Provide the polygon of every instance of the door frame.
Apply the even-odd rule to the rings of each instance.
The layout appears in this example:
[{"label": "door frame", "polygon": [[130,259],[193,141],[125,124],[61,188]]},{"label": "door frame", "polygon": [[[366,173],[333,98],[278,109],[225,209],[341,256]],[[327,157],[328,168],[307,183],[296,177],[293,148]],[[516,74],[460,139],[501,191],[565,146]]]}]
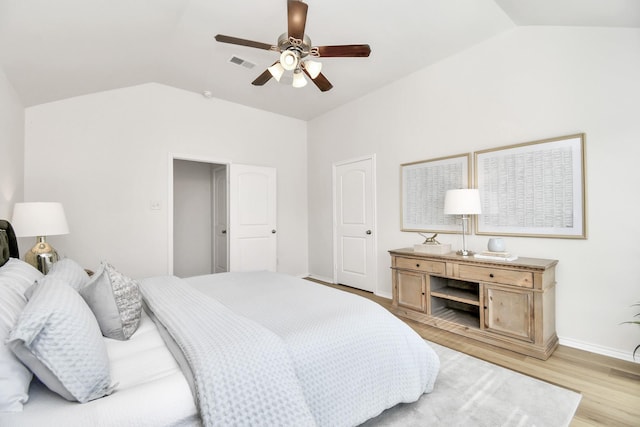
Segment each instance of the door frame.
[{"label": "door frame", "polygon": [[[221,159],[193,154],[183,154],[170,152],[168,155],[168,175],[167,208],[167,240],[168,250],[167,257],[168,275],[173,275],[174,271],[174,229],[173,225],[174,217],[174,188],[173,184],[174,174],[174,170],[173,166],[174,160],[184,160],[204,163],[225,165],[227,170],[227,179],[228,181],[229,167],[232,162],[227,159]],[[227,211],[227,215],[229,208],[229,193],[227,190]],[[229,243],[227,239],[227,254],[229,249]]]},{"label": "door frame", "polygon": [[212,260],[212,273],[217,273],[216,269],[217,265],[218,252],[217,241],[220,238],[217,233],[218,219],[218,213],[217,208],[219,196],[217,190],[216,183],[216,174],[224,168],[224,174],[225,186],[224,193],[225,219],[224,239],[226,243],[225,254],[226,252],[226,260],[223,272],[229,272],[229,255],[228,250],[230,246],[229,243],[229,221],[228,214],[230,210],[229,205],[229,182],[228,184],[230,169],[228,164],[216,164],[215,167],[211,166],[211,196],[212,222],[212,246],[211,250]]},{"label": "door frame", "polygon": [[372,214],[373,227],[374,231],[373,236],[373,249],[374,255],[372,268],[374,272],[373,278],[373,293],[378,294],[377,247],[377,202],[376,198],[377,192],[376,184],[377,180],[376,163],[376,154],[371,154],[363,156],[335,162],[332,165],[332,216],[333,228],[332,232],[333,236],[333,283],[338,284],[338,243],[337,200],[336,202],[337,191],[336,184],[337,186],[336,172],[338,167],[351,163],[367,160],[371,161],[372,183],[373,210]]}]

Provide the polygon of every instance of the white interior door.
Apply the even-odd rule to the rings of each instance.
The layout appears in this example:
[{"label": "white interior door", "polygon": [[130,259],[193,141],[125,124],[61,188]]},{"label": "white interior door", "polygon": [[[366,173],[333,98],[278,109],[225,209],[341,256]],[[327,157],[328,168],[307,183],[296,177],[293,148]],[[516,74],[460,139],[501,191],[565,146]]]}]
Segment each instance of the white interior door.
[{"label": "white interior door", "polygon": [[374,156],[363,159],[341,163],[334,165],[334,188],[336,267],[336,281],[342,284],[373,292],[376,287],[376,261],[375,254],[376,240],[375,219]]},{"label": "white interior door", "polygon": [[213,273],[228,272],[228,237],[227,206],[227,170],[225,166],[221,166],[214,169],[212,173],[213,205],[212,209],[213,213]]},{"label": "white interior door", "polygon": [[276,168],[231,164],[229,178],[229,227],[228,231],[229,245],[229,271],[252,271],[261,270],[276,271],[277,265],[276,192]]}]

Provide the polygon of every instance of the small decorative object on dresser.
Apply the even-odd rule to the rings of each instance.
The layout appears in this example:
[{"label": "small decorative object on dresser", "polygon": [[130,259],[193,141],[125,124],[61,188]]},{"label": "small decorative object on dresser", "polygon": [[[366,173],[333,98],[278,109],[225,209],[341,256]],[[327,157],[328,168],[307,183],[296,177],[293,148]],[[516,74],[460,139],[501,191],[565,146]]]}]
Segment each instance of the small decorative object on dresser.
[{"label": "small decorative object on dresser", "polygon": [[451,244],[442,244],[436,240],[438,233],[433,234],[430,238],[421,233],[417,233],[426,238],[422,244],[414,244],[414,251],[421,252],[431,254],[443,254],[451,252]]},{"label": "small decorative object on dresser", "polygon": [[549,357],[559,344],[555,329],[555,268],[557,260],[529,258],[519,258],[515,261],[488,260],[462,256],[452,253],[441,255],[419,253],[410,248],[390,250],[391,260],[393,295],[392,310],[396,315],[412,319],[445,330],[517,352],[545,360]]},{"label": "small decorative object on dresser", "polygon": [[483,252],[474,254],[474,258],[477,258],[498,261],[512,261],[517,260],[518,256],[506,251],[502,252],[483,251]]},{"label": "small decorative object on dresser", "polygon": [[504,239],[500,238],[490,238],[488,241],[488,250],[492,252],[503,252],[507,249],[505,249],[505,244]]}]

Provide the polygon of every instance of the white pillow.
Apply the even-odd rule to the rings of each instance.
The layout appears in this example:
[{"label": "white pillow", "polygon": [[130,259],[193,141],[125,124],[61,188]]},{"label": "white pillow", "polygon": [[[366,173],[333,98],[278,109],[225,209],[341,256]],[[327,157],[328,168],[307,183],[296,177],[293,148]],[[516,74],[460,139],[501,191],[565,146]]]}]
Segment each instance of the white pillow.
[{"label": "white pillow", "polygon": [[110,394],[113,390],[110,378],[109,362],[105,345],[96,320],[91,311],[77,292],[62,280],[54,277],[44,276],[35,287],[33,293],[11,333],[7,344],[20,360],[50,389],[70,401],[86,402]]},{"label": "white pillow", "polygon": [[18,259],[10,258],[5,265],[0,268],[0,412],[18,412],[23,410],[23,404],[27,402],[29,385],[33,375],[15,356],[5,343],[20,314],[28,302],[24,294],[25,290],[37,280],[43,277],[42,273],[30,265]]},{"label": "white pillow", "polygon": [[115,270],[110,264],[103,261],[86,286],[80,289],[79,292],[92,310],[97,320],[103,335],[109,338],[120,340],[127,340],[137,329],[140,321],[142,308],[142,299],[137,282]]},{"label": "white pillow", "polygon": [[78,263],[71,259],[66,258],[54,263],[53,263],[51,268],[47,274],[47,276],[54,276],[63,280],[74,289],[78,290],[85,286],[90,280],[89,276],[87,273]]}]

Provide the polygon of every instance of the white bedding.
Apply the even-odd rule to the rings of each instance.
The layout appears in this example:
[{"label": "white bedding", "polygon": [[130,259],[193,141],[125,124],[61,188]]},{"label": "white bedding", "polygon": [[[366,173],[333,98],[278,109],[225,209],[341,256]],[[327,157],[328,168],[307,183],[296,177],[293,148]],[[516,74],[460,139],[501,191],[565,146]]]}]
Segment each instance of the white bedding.
[{"label": "white bedding", "polygon": [[208,297],[184,281],[174,277],[164,276],[141,280],[140,289],[147,305],[158,321],[163,325],[180,348],[194,375],[195,395],[200,415],[205,426],[255,426],[314,427],[315,423],[304,396],[286,347],[278,336],[257,323],[235,313],[216,300]]},{"label": "white bedding", "polygon": [[[380,306],[364,298],[284,275],[263,273],[226,273],[188,278],[186,282],[217,300],[237,314],[246,317],[270,330],[285,342],[301,383],[307,403],[318,425],[324,426],[357,425],[399,403],[416,401],[423,393],[432,391],[439,367],[438,357],[415,332]],[[106,338],[113,383],[119,383],[116,392],[109,396],[83,404],[69,402],[49,391],[36,380],[32,382],[29,401],[21,413],[0,413],[0,426],[183,426],[202,425],[188,382],[149,316],[143,313],[140,327],[129,341],[117,341]]]},{"label": "white bedding", "polygon": [[364,298],[282,274],[263,272],[225,273],[185,279],[188,283],[227,306],[234,312],[255,321],[280,336],[287,345],[309,406],[319,426],[346,426],[357,425],[402,402],[412,402],[433,389],[439,367],[439,360],[436,354],[414,331],[379,305]]},{"label": "white bedding", "polygon": [[121,341],[105,338],[111,366],[111,377],[114,383],[118,383],[117,391],[109,396],[83,404],[68,401],[50,391],[34,378],[29,391],[29,400],[21,412],[14,413],[0,412],[0,426],[22,427],[47,426],[55,427],[80,426],[103,427],[124,426],[153,427],[170,425],[175,426],[200,426],[200,420],[188,384],[177,363],[165,345],[154,322],[143,312],[140,326],[129,341]]}]

